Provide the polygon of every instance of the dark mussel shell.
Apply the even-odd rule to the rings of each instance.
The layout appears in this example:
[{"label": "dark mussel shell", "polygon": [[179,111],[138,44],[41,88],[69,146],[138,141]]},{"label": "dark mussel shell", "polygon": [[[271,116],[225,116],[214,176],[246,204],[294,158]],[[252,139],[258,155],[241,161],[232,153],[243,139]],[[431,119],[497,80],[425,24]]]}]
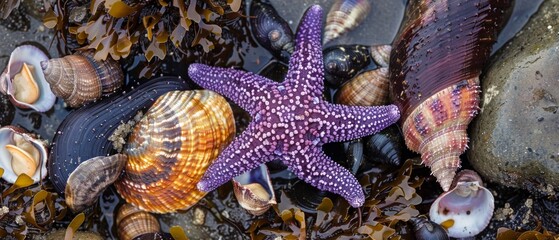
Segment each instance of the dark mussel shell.
[{"label": "dark mussel shell", "polygon": [[418,217],[410,219],[409,223],[410,222],[413,228],[414,233],[417,240],[448,240],[449,238],[445,229],[440,225],[429,220],[423,216]]},{"label": "dark mussel shell", "polygon": [[175,90],[182,90],[189,89],[184,80],[174,77],[160,77],[147,82],[123,94],[115,94],[108,98],[87,105],[69,114],[60,125],[53,140],[50,156],[48,160],[49,176],[53,184],[56,191],[63,196],[69,175],[77,168],[80,163],[93,157],[107,155],[113,151],[112,143],[108,139],[120,124],[131,119],[140,111],[144,111],[151,106],[157,98],[167,92]]},{"label": "dark mussel shell", "polygon": [[325,72],[324,73],[326,82],[334,87],[338,87],[353,77],[371,63],[370,50],[370,46],[360,45],[338,45],[329,47],[323,50],[323,55]]},{"label": "dark mussel shell", "polygon": [[259,43],[277,57],[279,57],[283,60],[287,59],[288,54],[290,55],[294,50],[294,35],[289,25],[278,13],[268,1],[262,0],[255,0],[251,2],[250,11],[250,23],[253,34]]},{"label": "dark mussel shell", "polygon": [[350,141],[348,144],[346,151],[347,168],[355,175],[359,169],[363,161],[364,155],[364,146],[362,138],[361,138]]},{"label": "dark mussel shell", "polygon": [[332,193],[326,191],[322,191],[299,179],[292,187],[290,192],[286,193],[293,203],[299,207],[302,211],[313,214],[317,212],[317,207],[321,204],[324,197],[327,197],[331,199],[335,199],[336,195]]},{"label": "dark mussel shell", "polygon": [[368,161],[392,165],[395,166],[401,166],[406,159],[406,157],[408,154],[402,134],[397,126],[394,125],[385,129],[380,132],[365,139],[365,146],[364,151],[365,157]]}]

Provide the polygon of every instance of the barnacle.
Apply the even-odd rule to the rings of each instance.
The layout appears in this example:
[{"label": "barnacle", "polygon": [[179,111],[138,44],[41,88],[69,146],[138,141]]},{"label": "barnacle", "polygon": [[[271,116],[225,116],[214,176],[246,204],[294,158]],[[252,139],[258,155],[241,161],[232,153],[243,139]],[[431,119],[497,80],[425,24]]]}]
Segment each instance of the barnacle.
[{"label": "barnacle", "polygon": [[45,26],[55,29],[64,41],[67,36],[81,47],[95,50],[95,60],[105,60],[109,55],[116,60],[127,57],[131,53],[133,46],[138,43],[147,60],[150,61],[155,57],[161,60],[172,50],[180,53],[180,47],[201,45],[206,52],[210,51],[221,35],[222,29],[218,24],[221,16],[228,17],[234,17],[239,15],[228,14],[239,12],[241,0],[150,0],[141,1],[121,0],[93,0],[80,4],[66,0],[48,10],[43,19]]},{"label": "barnacle", "polygon": [[366,188],[367,198],[361,210],[350,209],[349,204],[343,200],[334,204],[333,200],[325,197],[317,208],[317,213],[307,215],[289,200],[282,191],[280,203],[275,208],[277,215],[274,220],[262,219],[254,221],[248,231],[252,237],[263,238],[267,236],[280,236],[285,239],[323,239],[351,237],[355,239],[363,238],[382,239],[398,237],[396,224],[401,221],[407,221],[412,217],[419,215],[419,211],[415,209],[415,205],[421,204],[422,200],[415,190],[422,184],[423,179],[411,179],[412,167],[412,161],[408,160],[394,175],[373,173],[365,174],[361,179],[361,184]]},{"label": "barnacle", "polygon": [[[0,200],[0,238],[4,238],[10,236],[20,239],[24,239],[30,232],[45,231],[51,228],[55,220],[60,220],[65,216],[66,210],[66,206],[63,198],[61,198],[55,193],[45,190],[43,186],[37,184],[33,185],[33,180],[25,174],[21,174],[17,179],[13,185],[5,182],[0,182],[0,189],[3,189]],[[0,176],[4,170],[0,168]]]}]

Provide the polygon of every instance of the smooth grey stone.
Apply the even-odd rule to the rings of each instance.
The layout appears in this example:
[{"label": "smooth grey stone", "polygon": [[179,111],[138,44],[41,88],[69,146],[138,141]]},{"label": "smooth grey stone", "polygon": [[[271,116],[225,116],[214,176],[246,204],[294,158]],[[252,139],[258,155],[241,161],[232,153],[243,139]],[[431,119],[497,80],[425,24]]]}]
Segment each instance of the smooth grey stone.
[{"label": "smooth grey stone", "polygon": [[514,187],[526,189],[533,192],[541,192],[553,194],[553,188],[559,189],[559,46],[559,0],[548,0],[543,3],[541,8],[514,39],[494,57],[482,80],[481,111],[470,127],[471,148],[468,152],[469,161],[478,172],[487,180]]}]

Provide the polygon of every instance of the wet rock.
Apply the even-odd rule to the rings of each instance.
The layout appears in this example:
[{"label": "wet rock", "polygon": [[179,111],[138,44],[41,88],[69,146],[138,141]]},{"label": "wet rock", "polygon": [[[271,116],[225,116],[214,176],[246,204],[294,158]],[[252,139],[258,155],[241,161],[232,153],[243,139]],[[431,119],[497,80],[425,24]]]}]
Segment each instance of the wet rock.
[{"label": "wet rock", "polygon": [[468,152],[469,161],[481,175],[489,180],[508,186],[526,189],[535,193],[547,193],[550,185],[558,190],[559,185],[559,36],[559,0],[544,1],[540,10],[528,23],[515,39],[494,57],[491,65],[482,80],[481,112],[470,127],[471,135],[471,148]]},{"label": "wet rock", "polygon": [[0,126],[4,126],[10,124],[14,117],[14,110],[15,112],[14,106],[10,103],[9,99],[10,98],[5,95],[0,94]]}]

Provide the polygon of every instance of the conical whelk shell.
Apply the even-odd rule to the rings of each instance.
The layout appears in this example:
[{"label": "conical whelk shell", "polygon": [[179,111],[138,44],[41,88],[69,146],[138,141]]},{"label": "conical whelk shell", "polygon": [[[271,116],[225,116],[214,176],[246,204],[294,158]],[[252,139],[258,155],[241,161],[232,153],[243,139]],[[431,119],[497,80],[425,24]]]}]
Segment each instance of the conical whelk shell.
[{"label": "conical whelk shell", "polygon": [[47,152],[45,144],[42,140],[37,139],[32,135],[20,128],[12,126],[7,126],[0,128],[0,168],[5,169],[2,178],[10,183],[14,183],[19,175],[23,173],[29,176],[36,182],[45,177],[47,174],[46,166]]},{"label": "conical whelk shell", "polygon": [[151,214],[140,209],[130,204],[125,204],[119,208],[116,217],[116,222],[119,238],[119,239],[124,240],[131,240],[146,234],[152,233],[156,233],[160,231],[160,225],[156,217]]},{"label": "conical whelk shell", "polygon": [[117,154],[110,156],[101,156],[92,158],[83,162],[70,174],[65,190],[65,196],[66,204],[75,212],[79,212],[84,210],[95,203],[102,192],[118,178],[126,164],[127,156],[123,154]]},{"label": "conical whelk shell", "polygon": [[445,1],[411,1],[406,10],[406,17],[400,32],[394,42],[390,60],[391,95],[402,114],[400,120],[406,143],[409,149],[421,154],[423,163],[431,168],[432,173],[445,191],[449,190],[451,183],[460,164],[459,156],[467,149],[468,138],[466,128],[478,111],[480,87],[478,78],[484,65],[488,59],[505,11],[510,5],[510,1],[487,0],[479,1]]},{"label": "conical whelk shell", "polygon": [[348,31],[354,28],[362,22],[366,17],[370,11],[371,7],[369,1],[370,0],[336,0],[334,3],[327,16],[323,42],[324,45]]},{"label": "conical whelk shell", "polygon": [[446,228],[450,237],[459,238],[464,238],[474,236],[483,230],[489,223],[493,214],[494,206],[494,198],[491,192],[482,185],[482,181],[480,177],[476,172],[469,170],[464,170],[457,174],[450,191],[441,194],[432,204],[430,210],[430,219],[434,222],[440,224]]},{"label": "conical whelk shell", "polygon": [[226,100],[215,92],[204,90],[198,91],[173,91],[161,96],[147,112],[136,126],[128,141],[125,151],[128,155],[128,161],[122,178],[115,182],[115,186],[122,197],[128,202],[148,211],[161,213],[170,212],[182,209],[187,209],[200,200],[206,193],[198,190],[196,186],[210,164],[233,138],[235,131],[234,120],[232,110]]},{"label": "conical whelk shell", "polygon": [[12,53],[8,65],[0,77],[0,92],[9,95],[12,103],[18,107],[26,109],[33,109],[40,112],[44,112],[48,110],[54,105],[56,98],[52,91],[41,69],[41,61],[49,60],[44,52],[36,47],[31,45],[23,45],[16,48]]},{"label": "conical whelk shell", "polygon": [[256,0],[251,2],[250,11],[251,18],[249,19],[252,31],[257,41],[263,46],[277,56],[281,56],[283,50],[290,54],[294,51],[294,35],[289,25],[278,13],[268,1],[262,0]]},{"label": "conical whelk shell", "polygon": [[87,103],[98,99],[103,95],[109,94],[120,88],[123,84],[124,75],[120,67],[119,63],[111,58],[104,60],[95,60],[93,51],[83,51],[72,55],[41,62],[41,68],[43,69],[46,80],[51,86],[52,90],[56,96],[61,97],[70,107],[75,108],[79,107]]},{"label": "conical whelk shell", "polygon": [[233,178],[234,193],[240,205],[249,212],[254,215],[261,215],[269,209],[271,205],[276,204],[275,193],[271,181],[268,170],[265,164],[262,164],[261,166],[250,171]]}]

